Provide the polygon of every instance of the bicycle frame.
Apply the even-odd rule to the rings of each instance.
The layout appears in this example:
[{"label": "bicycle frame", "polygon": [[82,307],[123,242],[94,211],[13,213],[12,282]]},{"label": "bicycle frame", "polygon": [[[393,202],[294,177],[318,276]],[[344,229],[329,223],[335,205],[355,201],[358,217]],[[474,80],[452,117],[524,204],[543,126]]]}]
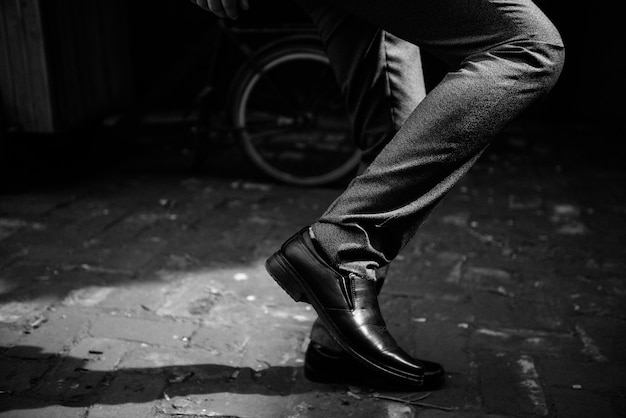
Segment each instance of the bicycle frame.
[{"label": "bicycle frame", "polygon": [[[303,41],[319,41],[316,29],[312,24],[284,24],[271,26],[245,25],[236,25],[226,19],[217,19],[209,35],[212,40],[206,74],[206,82],[195,98],[188,115],[195,122],[192,128],[195,166],[200,166],[211,148],[223,142],[223,136],[218,140],[208,140],[219,135],[227,135],[231,136],[237,133],[237,129],[228,118],[216,111],[216,87],[219,77],[217,73],[218,66],[223,58],[225,45],[232,46],[239,56],[240,62],[235,73],[226,80],[227,85],[223,100],[223,110],[228,109],[231,105],[230,101],[235,87],[233,83],[243,71],[251,69],[257,73],[264,75],[263,69],[259,67],[256,57],[261,55],[267,50],[286,42]],[[268,41],[262,42],[260,46],[253,46],[243,38],[260,36],[272,38]],[[270,86],[274,84],[270,79],[263,79]],[[274,88],[280,97],[280,89]]]}]

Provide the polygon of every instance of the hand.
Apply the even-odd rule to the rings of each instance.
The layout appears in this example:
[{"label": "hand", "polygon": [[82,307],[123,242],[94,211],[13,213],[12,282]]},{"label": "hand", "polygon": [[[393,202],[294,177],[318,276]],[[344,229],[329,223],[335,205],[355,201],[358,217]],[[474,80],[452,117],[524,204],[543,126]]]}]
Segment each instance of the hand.
[{"label": "hand", "polygon": [[202,8],[210,11],[221,18],[227,17],[233,19],[237,19],[239,16],[239,10],[249,10],[249,5],[248,0],[190,0],[194,3]]}]

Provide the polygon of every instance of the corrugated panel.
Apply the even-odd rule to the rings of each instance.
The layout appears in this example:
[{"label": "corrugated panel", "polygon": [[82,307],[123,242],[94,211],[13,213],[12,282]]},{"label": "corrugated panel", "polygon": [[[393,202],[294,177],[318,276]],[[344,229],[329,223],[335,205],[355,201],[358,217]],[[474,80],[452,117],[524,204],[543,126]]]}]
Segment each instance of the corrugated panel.
[{"label": "corrugated panel", "polygon": [[47,132],[53,130],[53,119],[50,83],[45,50],[45,43],[41,21],[41,10],[38,0],[1,0],[0,5],[0,89],[2,101],[2,108],[6,119],[9,124],[18,124],[27,130],[37,132]]},{"label": "corrugated panel", "polygon": [[126,4],[121,0],[0,0],[0,91],[4,116],[8,124],[20,124],[25,131],[46,133],[69,130],[94,123],[113,109],[121,107],[129,98],[132,86],[128,42]]}]

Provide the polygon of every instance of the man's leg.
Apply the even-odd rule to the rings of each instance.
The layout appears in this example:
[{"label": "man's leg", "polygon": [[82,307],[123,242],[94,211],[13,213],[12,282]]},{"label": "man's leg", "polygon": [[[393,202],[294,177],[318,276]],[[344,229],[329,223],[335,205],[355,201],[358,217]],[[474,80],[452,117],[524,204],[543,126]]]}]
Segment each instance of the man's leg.
[{"label": "man's leg", "polygon": [[376,26],[355,17],[335,6],[333,2],[314,0],[295,0],[310,16],[318,31],[341,89],[352,124],[354,140],[362,152],[364,164],[369,164],[373,159],[400,128],[418,104],[426,95],[419,48],[415,45],[386,32]]},{"label": "man's leg", "polygon": [[[399,129],[426,94],[420,52],[417,46],[401,39],[355,17],[325,1],[309,0],[296,0],[309,15],[317,28],[342,91],[351,120],[355,142],[362,152],[361,173]],[[311,345],[309,351],[314,347],[319,346],[328,351],[338,354],[344,352],[334,340],[321,321],[317,319],[314,323],[310,335]],[[385,266],[376,273],[378,292],[382,288],[389,266]]]},{"label": "man's leg", "polygon": [[[348,112],[351,119],[355,141],[362,152],[362,169],[367,166],[399,129],[417,105],[426,95],[419,48],[415,45],[400,39],[374,26],[354,17],[326,2],[314,0],[297,0],[309,14],[317,27],[346,102]],[[357,382],[381,385],[381,377],[354,359],[337,343],[319,317],[313,325],[305,359],[305,375],[311,380],[331,382]],[[430,388],[440,385],[444,377],[444,371],[440,364],[419,360],[420,378]],[[383,285],[388,265],[377,271],[376,294]]]},{"label": "man's leg", "polygon": [[434,206],[479,157],[493,135],[531,103],[547,92],[557,79],[562,66],[563,48],[559,35],[544,15],[529,0],[516,0],[504,3],[493,0],[397,0],[391,3],[378,0],[336,0],[332,2],[353,15],[430,51],[449,63],[453,69],[444,79],[415,109],[398,132],[383,148],[365,172],[356,178],[312,228],[312,233],[302,230],[291,238],[267,262],[268,271],[294,299],[311,303],[334,337],[351,356],[380,375],[402,384],[419,385],[423,380],[424,365],[406,354],[389,335],[379,311],[374,284],[375,270],[389,263],[414,234],[417,228]]},{"label": "man's leg", "polygon": [[411,238],[430,211],[475,162],[497,132],[535,100],[544,95],[555,83],[562,67],[563,46],[557,31],[543,14],[528,0],[505,2],[489,0],[398,0],[391,3],[378,0],[336,0],[332,3],[363,20],[395,34],[426,49],[450,64],[453,69],[444,79],[414,110],[400,130],[382,150],[366,171],[355,179],[312,228],[321,247],[333,265],[363,277],[374,278],[375,270],[391,261]]}]

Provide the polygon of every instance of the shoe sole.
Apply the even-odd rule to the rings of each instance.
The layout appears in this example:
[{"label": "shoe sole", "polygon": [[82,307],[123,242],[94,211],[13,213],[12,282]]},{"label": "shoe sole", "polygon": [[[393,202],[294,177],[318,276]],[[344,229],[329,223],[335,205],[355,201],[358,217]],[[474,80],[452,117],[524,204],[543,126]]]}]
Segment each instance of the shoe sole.
[{"label": "shoe sole", "polygon": [[339,376],[335,373],[320,372],[304,364],[304,375],[306,379],[314,382],[326,384],[342,384],[366,386],[382,390],[408,391],[422,390],[420,391],[441,389],[445,382],[445,377],[440,377],[431,381],[424,380],[422,384],[417,387],[413,385],[407,388],[406,385],[393,381],[389,382],[379,377],[373,377],[358,375],[351,375]]},{"label": "shoe sole", "polygon": [[282,253],[283,252],[279,250],[266,260],[265,267],[270,275],[279,285],[294,301],[308,303],[313,306],[317,313],[322,319],[334,339],[349,353],[362,364],[379,373],[383,373],[389,377],[399,379],[406,385],[408,380],[412,385],[419,387],[423,385],[423,377],[419,377],[412,375],[408,375],[380,364],[375,363],[359,354],[346,343],[343,342],[341,335],[332,322],[327,316],[321,304],[316,299],[314,295],[309,299],[308,294],[312,294],[305,281]]}]

